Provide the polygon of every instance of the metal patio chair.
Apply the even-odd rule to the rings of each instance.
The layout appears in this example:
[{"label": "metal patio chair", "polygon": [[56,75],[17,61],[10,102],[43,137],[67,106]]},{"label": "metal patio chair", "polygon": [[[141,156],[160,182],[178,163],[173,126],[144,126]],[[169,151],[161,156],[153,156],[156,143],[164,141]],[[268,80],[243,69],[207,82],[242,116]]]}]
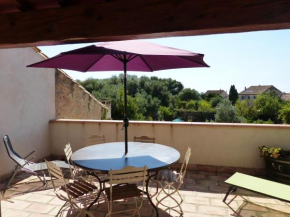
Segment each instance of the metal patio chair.
[{"label": "metal patio chair", "polygon": [[138,137],[139,136],[134,136],[134,142],[150,143],[155,143],[155,137],[142,136]]},{"label": "metal patio chair", "polygon": [[[52,162],[47,161],[45,160],[51,179],[55,194],[61,200],[68,202],[71,208],[76,210],[80,212],[77,216],[79,216],[83,213],[90,216],[90,217],[94,217],[94,216],[91,212],[87,211],[87,206],[90,204],[89,201],[97,187],[81,179],[77,180],[74,180],[71,182],[65,180],[62,172],[60,168]],[[63,185],[58,188],[54,182],[53,176],[63,182]],[[66,193],[66,195],[64,194],[62,193]]]},{"label": "metal patio chair", "polygon": [[[37,176],[40,181],[43,182],[43,186],[46,185],[46,180],[44,170],[48,169],[45,163],[46,162],[36,163],[30,161],[35,156],[30,156],[36,151],[34,150],[24,158],[15,152],[11,143],[8,135],[4,135],[3,141],[9,157],[16,163],[16,165],[11,174],[4,188],[3,192],[5,193],[5,192],[9,187],[16,174],[20,171],[32,174]],[[63,161],[53,161],[53,163],[58,165],[59,167],[64,168],[69,168],[69,165],[67,164]],[[42,174],[43,179],[41,179],[37,172],[41,172]],[[30,157],[28,161],[27,158]]]},{"label": "metal patio chair", "polygon": [[[188,147],[182,164],[179,173],[170,169],[162,170],[158,173],[154,180],[156,180],[161,187],[161,190],[156,197],[157,203],[156,202],[156,207],[161,204],[167,208],[165,210],[171,209],[175,211],[180,214],[181,217],[183,215],[183,211],[181,205],[183,201],[182,197],[179,192],[180,187],[183,185],[183,181],[185,177],[188,163],[191,155],[191,149],[192,148]],[[168,197],[172,199],[175,203],[177,205],[173,206],[169,206],[163,203],[162,202]],[[174,195],[178,195],[178,199],[175,198]],[[165,196],[162,196],[161,192],[165,194]],[[179,210],[176,209],[179,208]]]},{"label": "metal patio chair", "polygon": [[105,136],[103,135],[93,135],[91,136],[85,137],[84,140],[84,147],[85,147],[98,144],[105,143]]},{"label": "metal patio chair", "polygon": [[73,180],[76,180],[76,177],[79,177],[85,180],[87,180],[80,174],[83,172],[82,169],[78,168],[79,167],[74,166],[71,160],[71,157],[73,153],[71,147],[70,143],[66,144],[66,145],[64,149],[64,151],[69,167],[69,171],[70,169],[71,176]]},{"label": "metal patio chair", "polygon": [[[109,170],[109,181],[110,187],[104,189],[107,198],[108,204],[108,212],[106,216],[107,217],[112,215],[110,214],[114,214],[131,211],[134,211],[133,217],[137,213],[139,217],[141,216],[139,211],[142,207],[144,199],[145,193],[145,184],[147,173],[147,166],[139,168],[130,166],[124,168],[120,170]],[[113,212],[113,206],[115,201],[125,200],[131,198],[135,198],[135,208],[126,210],[118,211]],[[135,182],[139,182],[142,181],[142,190],[138,188]],[[141,202],[138,204],[137,199]]]},{"label": "metal patio chair", "polygon": [[[141,136],[134,136],[134,142],[150,143],[155,143],[155,137]],[[156,195],[157,195],[159,189],[158,182],[153,179],[150,180],[156,184],[156,192],[150,196],[154,197]]]},{"label": "metal patio chair", "polygon": [[[97,178],[100,185],[104,185],[101,187],[105,188],[105,184],[108,180],[107,175],[105,174],[103,174],[99,171],[95,171],[91,172],[90,170],[90,174],[87,174],[86,171],[72,164],[71,157],[73,153],[71,147],[70,143],[69,143],[65,146],[64,150],[66,157],[67,161],[69,165],[70,172],[73,180],[78,180],[76,179],[80,178],[92,184],[93,184],[93,177],[95,177]],[[102,177],[99,176],[101,175]]]}]

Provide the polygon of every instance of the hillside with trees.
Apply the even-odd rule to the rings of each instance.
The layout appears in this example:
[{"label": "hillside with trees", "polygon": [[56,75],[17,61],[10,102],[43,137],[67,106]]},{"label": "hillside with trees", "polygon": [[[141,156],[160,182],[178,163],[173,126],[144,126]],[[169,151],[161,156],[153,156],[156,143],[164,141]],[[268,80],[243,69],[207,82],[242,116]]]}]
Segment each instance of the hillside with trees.
[{"label": "hillside with trees", "polygon": [[[182,121],[204,122],[208,121],[212,122],[235,123],[290,123],[290,102],[281,100],[280,97],[273,93],[260,94],[254,101],[252,106],[247,100],[239,101],[236,88],[233,84],[230,88],[229,95],[230,100],[224,99],[219,94],[209,94],[199,93],[196,89],[184,88],[181,82],[169,78],[165,79],[153,76],[149,77],[143,76],[139,78],[137,76],[127,75],[127,82],[128,104],[128,117],[132,120],[160,120],[171,121],[179,117]],[[112,119],[117,120],[122,120],[124,111],[124,98],[123,73],[118,76],[113,76],[107,79],[88,79],[84,81],[77,81],[97,99],[107,99],[111,101],[111,105]]]}]

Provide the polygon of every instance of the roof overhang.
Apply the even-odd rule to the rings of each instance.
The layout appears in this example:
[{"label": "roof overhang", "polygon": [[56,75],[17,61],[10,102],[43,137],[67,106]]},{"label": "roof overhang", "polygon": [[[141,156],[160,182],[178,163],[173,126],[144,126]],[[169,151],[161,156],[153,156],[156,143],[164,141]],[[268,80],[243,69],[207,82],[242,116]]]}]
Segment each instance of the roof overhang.
[{"label": "roof overhang", "polygon": [[[179,1],[157,0],[140,0],[136,1],[128,0],[95,1],[81,0],[49,0],[41,1],[19,0],[6,0],[6,2],[18,2],[16,6],[20,12],[16,12],[10,8],[10,10],[0,10],[0,28],[1,32],[0,43],[0,47],[4,48],[33,46],[40,45],[68,44],[72,43],[91,42],[146,38],[166,37],[173,36],[185,36],[241,32],[264,30],[285,29],[290,28],[290,1],[280,0],[238,0],[234,1],[222,0],[217,1],[209,0],[185,0]],[[28,2],[43,2],[47,5],[34,5]]]}]

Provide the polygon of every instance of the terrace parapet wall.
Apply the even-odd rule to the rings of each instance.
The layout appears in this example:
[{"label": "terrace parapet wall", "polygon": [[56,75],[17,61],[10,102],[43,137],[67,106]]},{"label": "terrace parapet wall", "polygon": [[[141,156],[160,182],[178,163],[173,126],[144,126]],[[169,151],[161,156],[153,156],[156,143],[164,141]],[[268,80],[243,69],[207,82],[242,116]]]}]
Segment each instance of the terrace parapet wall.
[{"label": "terrace parapet wall", "polygon": [[[143,121],[130,121],[130,125],[128,129],[128,135],[129,141],[133,141],[133,137],[145,135],[156,138],[156,143],[166,145],[174,148],[178,150],[182,156],[180,160],[182,160],[188,146],[192,147],[192,155],[189,163],[192,165],[213,165],[221,167],[248,168],[254,168],[259,169],[265,167],[263,159],[259,157],[259,152],[258,147],[263,145],[270,146],[278,146],[289,150],[290,140],[289,134],[290,132],[290,126],[286,125],[239,124],[208,123],[182,122],[177,123],[173,122]],[[124,141],[124,133],[121,129],[123,125],[123,121],[108,121],[102,120],[98,121],[90,120],[78,120],[58,119],[50,121],[51,150],[53,155],[58,156],[63,155],[63,149],[66,143],[70,143],[74,151],[83,147],[83,140],[85,136],[96,134],[105,135],[106,142]]]}]

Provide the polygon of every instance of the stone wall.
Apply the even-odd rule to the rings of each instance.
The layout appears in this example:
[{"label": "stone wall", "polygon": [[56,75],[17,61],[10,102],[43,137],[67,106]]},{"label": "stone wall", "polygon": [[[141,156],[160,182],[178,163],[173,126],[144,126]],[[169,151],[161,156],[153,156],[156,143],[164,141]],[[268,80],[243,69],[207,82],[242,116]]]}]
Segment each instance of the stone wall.
[{"label": "stone wall", "polygon": [[70,77],[66,73],[61,70],[56,70],[55,75],[55,100],[56,118],[61,119],[92,119],[101,120],[106,112],[107,108],[100,102],[96,99],[80,85]]}]

